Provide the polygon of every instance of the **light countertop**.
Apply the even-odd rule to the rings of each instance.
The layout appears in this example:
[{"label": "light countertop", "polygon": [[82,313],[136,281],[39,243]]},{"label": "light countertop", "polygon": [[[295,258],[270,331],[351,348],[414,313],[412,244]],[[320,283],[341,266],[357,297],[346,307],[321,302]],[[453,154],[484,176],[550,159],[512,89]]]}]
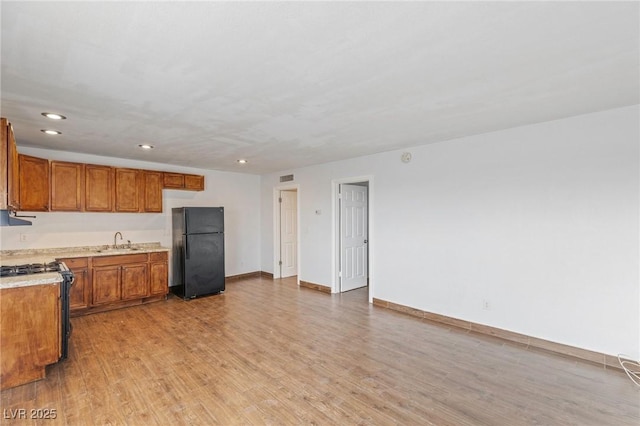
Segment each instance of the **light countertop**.
[{"label": "light countertop", "polygon": [[[102,245],[103,246],[97,246],[70,247],[20,250],[10,250],[0,251],[0,266],[12,266],[25,264],[46,263],[52,262],[58,259],[67,258],[92,257],[135,254],[158,252],[167,252],[171,249],[162,246],[158,243],[143,243],[141,244],[133,244],[131,248],[120,248],[116,249]],[[0,278],[0,289],[33,285],[54,284],[62,281],[62,276],[56,272],[46,273]]]},{"label": "light countertop", "polygon": [[64,258],[92,257],[133,254],[170,251],[170,249],[162,246],[158,243],[143,243],[139,244],[132,244],[132,248],[121,248],[115,249],[104,245],[96,246],[69,247],[22,250],[8,250],[0,251],[0,266],[9,266],[34,263],[47,263]]}]

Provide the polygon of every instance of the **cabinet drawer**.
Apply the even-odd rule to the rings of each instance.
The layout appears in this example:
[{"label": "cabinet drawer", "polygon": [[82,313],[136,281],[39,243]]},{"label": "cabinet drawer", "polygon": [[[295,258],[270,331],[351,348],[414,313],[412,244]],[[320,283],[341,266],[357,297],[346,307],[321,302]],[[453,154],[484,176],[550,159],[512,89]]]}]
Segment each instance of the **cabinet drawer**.
[{"label": "cabinet drawer", "polygon": [[148,260],[148,253],[143,254],[127,255],[121,255],[98,257],[94,257],[92,262],[94,267],[98,266],[119,265],[134,263],[146,263]]},{"label": "cabinet drawer", "polygon": [[88,258],[65,258],[63,259],[58,259],[63,262],[64,262],[69,269],[87,268],[88,264]]},{"label": "cabinet drawer", "polygon": [[166,261],[168,260],[168,256],[167,252],[151,252],[153,253],[149,253],[149,257],[150,261]]}]

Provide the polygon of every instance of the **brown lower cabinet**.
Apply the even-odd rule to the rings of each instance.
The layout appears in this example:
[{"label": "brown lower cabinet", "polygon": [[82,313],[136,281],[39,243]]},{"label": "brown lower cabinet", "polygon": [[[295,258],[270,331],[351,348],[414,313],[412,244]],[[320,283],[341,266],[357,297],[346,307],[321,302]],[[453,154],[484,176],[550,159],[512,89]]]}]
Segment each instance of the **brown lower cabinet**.
[{"label": "brown lower cabinet", "polygon": [[92,275],[92,304],[95,305],[124,301],[137,298],[143,298],[147,296],[149,292],[148,269],[148,253],[142,254],[97,257],[93,258],[92,263],[93,268]]},{"label": "brown lower cabinet", "polygon": [[0,341],[2,352],[0,359],[0,389],[7,389],[44,378],[46,374],[45,369],[47,365],[57,362],[61,354],[61,325],[60,284],[46,284],[12,288],[0,289],[0,309],[2,316],[0,323]]},{"label": "brown lower cabinet", "polygon": [[149,253],[150,277],[150,295],[166,295],[168,291],[168,256],[167,252],[155,252]]},{"label": "brown lower cabinet", "polygon": [[85,257],[83,258],[75,258],[61,259],[74,274],[74,281],[70,293],[70,311],[72,312],[89,308],[91,301],[89,273],[89,262],[90,258]]},{"label": "brown lower cabinet", "polygon": [[65,258],[61,259],[74,273],[75,281],[71,289],[70,300],[70,315],[75,316],[125,307],[165,299],[168,292],[168,257],[167,252],[152,252],[123,255],[101,256],[82,258]]}]

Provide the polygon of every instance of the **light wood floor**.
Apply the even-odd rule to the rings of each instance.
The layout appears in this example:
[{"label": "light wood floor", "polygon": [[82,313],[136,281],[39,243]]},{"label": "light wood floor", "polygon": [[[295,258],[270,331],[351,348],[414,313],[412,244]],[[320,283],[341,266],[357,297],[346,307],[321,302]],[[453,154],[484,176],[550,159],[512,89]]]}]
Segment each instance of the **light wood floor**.
[{"label": "light wood floor", "polygon": [[12,409],[56,409],[57,419],[39,422],[46,425],[156,425],[311,424],[320,425],[385,424],[418,425],[640,425],[640,392],[623,373],[542,352],[536,352],[495,339],[448,328],[367,304],[366,289],[333,296],[295,286],[292,280],[249,279],[228,284],[225,294],[186,302],[173,296],[167,301],[72,319],[73,331],[69,360],[50,367],[45,380],[1,392],[3,424],[31,425],[31,421],[5,419]]}]

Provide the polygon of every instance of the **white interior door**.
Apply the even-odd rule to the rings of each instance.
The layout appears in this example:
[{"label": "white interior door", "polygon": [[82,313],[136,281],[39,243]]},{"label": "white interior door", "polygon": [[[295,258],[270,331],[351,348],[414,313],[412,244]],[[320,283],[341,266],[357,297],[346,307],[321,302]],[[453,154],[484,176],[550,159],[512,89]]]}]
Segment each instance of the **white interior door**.
[{"label": "white interior door", "polygon": [[366,286],[368,277],[368,252],[367,248],[368,230],[368,188],[364,186],[345,184],[340,184],[340,250],[341,254],[340,271],[340,291],[343,292]]},{"label": "white interior door", "polygon": [[280,192],[280,231],[281,235],[280,242],[280,260],[281,278],[297,275],[297,191],[293,190],[284,190]]}]

